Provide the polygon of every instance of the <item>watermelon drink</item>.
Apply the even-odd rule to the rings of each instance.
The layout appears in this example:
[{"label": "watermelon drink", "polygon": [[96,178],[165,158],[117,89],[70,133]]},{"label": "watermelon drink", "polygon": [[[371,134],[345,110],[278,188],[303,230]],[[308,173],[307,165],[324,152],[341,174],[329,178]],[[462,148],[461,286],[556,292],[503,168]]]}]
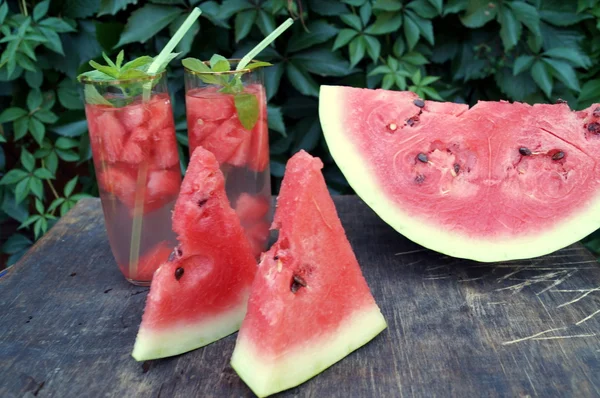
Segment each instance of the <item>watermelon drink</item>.
[{"label": "watermelon drink", "polygon": [[[271,189],[270,184],[268,132],[266,102],[262,67],[253,62],[246,68],[239,71],[234,70],[237,63],[215,55],[209,63],[197,61],[193,71],[185,61],[186,107],[190,155],[198,145],[213,153],[225,177],[225,187],[229,201],[238,214],[248,237],[252,243],[256,258],[265,249],[269,236],[270,199]],[[218,71],[212,70],[219,62]]]},{"label": "watermelon drink", "polygon": [[[180,187],[181,177],[173,116],[164,72],[152,77],[143,77],[118,81],[97,81],[87,78],[83,79],[86,103],[85,107],[95,168],[110,246],[118,265],[127,280],[136,285],[149,285],[154,272],[168,257],[177,242],[171,228],[171,215]],[[146,86],[148,98],[142,98]]]}]

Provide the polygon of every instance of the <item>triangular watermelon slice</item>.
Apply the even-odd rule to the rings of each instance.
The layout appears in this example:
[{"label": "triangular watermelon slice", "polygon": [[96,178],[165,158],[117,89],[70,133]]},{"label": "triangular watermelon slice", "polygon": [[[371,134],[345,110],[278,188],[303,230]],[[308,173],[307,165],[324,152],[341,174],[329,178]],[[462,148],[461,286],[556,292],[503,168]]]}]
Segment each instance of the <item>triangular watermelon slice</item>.
[{"label": "triangular watermelon slice", "polygon": [[281,189],[273,226],[280,231],[278,241],[264,254],[252,287],[247,313],[239,333],[231,364],[238,374],[259,397],[266,396],[298,385],[314,376],[368,342],[386,328],[386,323],[367,285],[342,226],[320,170],[324,164],[303,151],[289,159]]},{"label": "triangular watermelon slice", "polygon": [[165,357],[180,354],[203,346],[237,331],[244,316],[251,285],[256,269],[256,262],[249,242],[235,212],[230,206],[225,192],[223,175],[213,154],[199,146],[192,155],[173,214],[173,229],[178,235],[179,245],[166,263],[155,272],[132,355],[138,361]]}]

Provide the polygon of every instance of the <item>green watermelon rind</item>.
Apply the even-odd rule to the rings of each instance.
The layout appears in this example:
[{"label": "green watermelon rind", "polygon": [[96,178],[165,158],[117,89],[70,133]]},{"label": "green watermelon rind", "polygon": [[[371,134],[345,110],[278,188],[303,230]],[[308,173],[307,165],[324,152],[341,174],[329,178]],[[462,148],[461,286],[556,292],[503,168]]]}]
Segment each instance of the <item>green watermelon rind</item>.
[{"label": "green watermelon rind", "polygon": [[231,365],[240,377],[258,397],[265,397],[292,388],[301,384],[322,372],[351,353],[369,342],[386,329],[387,324],[377,305],[375,304],[368,308],[359,309],[348,319],[340,325],[334,333],[328,335],[324,335],[322,339],[305,341],[303,345],[291,352],[287,352],[278,360],[272,360],[262,359],[261,354],[249,340],[242,335],[238,337],[231,361]]},{"label": "green watermelon rind", "polygon": [[140,328],[137,335],[132,354],[133,358],[138,361],[142,361],[168,357],[178,355],[203,347],[238,331],[245,316],[249,291],[245,294],[241,295],[241,299],[235,307],[212,318],[205,318],[196,322],[192,321],[171,325],[167,328],[161,329],[150,329]]},{"label": "green watermelon rind", "polygon": [[537,257],[553,252],[576,242],[593,232],[600,227],[600,192],[587,207],[543,233],[513,237],[480,239],[447,231],[408,214],[386,194],[377,176],[368,160],[363,157],[345,133],[344,120],[344,87],[321,85],[319,100],[319,112],[322,129],[331,155],[351,186],[364,202],[376,212],[381,219],[407,238],[425,247],[450,256],[485,262],[493,262]]}]

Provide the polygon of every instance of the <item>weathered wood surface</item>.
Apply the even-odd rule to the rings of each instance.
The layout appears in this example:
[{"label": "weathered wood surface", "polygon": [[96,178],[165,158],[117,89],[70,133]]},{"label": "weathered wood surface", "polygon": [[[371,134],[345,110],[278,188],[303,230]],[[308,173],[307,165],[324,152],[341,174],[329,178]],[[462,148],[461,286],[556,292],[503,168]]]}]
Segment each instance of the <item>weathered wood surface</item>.
[{"label": "weathered wood surface", "polygon": [[[337,207],[364,273],[390,327],[370,343],[310,381],[281,395],[305,397],[413,397],[453,396],[460,397],[533,396],[548,397],[600,396],[600,266],[580,244],[542,258],[498,264],[481,264],[451,258],[423,249],[403,238],[376,217],[373,212],[356,197],[336,197]],[[140,364],[130,356],[148,288],[133,287],[123,279],[110,253],[98,200],[82,201],[47,234],[0,282],[0,397],[36,396],[41,397],[244,397],[253,395],[229,366],[235,335],[182,356]]]}]

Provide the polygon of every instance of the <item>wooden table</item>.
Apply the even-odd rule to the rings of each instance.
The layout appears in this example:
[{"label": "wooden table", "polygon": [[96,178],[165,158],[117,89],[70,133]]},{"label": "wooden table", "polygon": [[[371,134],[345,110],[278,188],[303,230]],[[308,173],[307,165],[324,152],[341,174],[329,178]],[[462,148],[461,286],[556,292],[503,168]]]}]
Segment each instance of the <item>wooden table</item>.
[{"label": "wooden table", "polygon": [[[453,396],[457,397],[534,396],[547,397],[600,396],[600,268],[593,256],[578,244],[542,258],[504,263],[486,264],[454,259],[422,248],[397,234],[356,197],[335,197],[337,208],[366,277],[390,327],[368,344],[312,380],[281,395],[307,397],[413,397]],[[130,356],[148,289],[132,286],[124,280],[111,256],[98,200],[83,200],[25,255],[0,281],[0,397],[34,396],[43,397],[245,397],[253,395],[228,364],[236,336],[231,336],[204,348],[174,358],[138,363]]]}]

